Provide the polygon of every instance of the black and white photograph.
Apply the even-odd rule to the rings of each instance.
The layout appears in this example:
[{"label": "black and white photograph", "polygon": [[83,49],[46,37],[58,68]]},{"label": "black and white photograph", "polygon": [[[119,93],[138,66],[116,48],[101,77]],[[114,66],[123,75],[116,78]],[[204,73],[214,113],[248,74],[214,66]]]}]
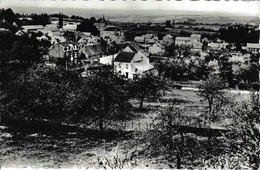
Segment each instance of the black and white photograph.
[{"label": "black and white photograph", "polygon": [[0,0],[0,170],[32,170],[41,169],[73,170],[88,169],[197,169],[208,170],[217,169],[260,170],[260,40],[259,36],[260,12],[260,1],[226,0],[213,1],[207,0]]}]

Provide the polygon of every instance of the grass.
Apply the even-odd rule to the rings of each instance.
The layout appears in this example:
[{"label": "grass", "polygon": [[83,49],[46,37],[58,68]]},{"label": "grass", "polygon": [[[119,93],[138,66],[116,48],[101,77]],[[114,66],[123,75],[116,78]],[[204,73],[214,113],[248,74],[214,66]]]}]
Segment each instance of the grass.
[{"label": "grass", "polygon": [[182,107],[186,106],[186,111],[192,115],[199,116],[200,109],[202,109],[200,99],[196,94],[196,92],[173,89],[172,91],[168,91],[157,101],[145,101],[143,110],[138,109],[139,101],[136,100],[130,101],[134,107],[131,111],[134,115],[131,120],[121,122],[117,124],[108,124],[105,137],[104,139],[100,139],[97,130],[85,128],[81,128],[76,126],[58,125],[46,122],[34,124],[22,124],[17,122],[13,122],[7,126],[0,126],[0,148],[0,152],[2,156],[1,167],[9,167],[24,168],[28,167],[37,168],[70,168],[74,167],[81,168],[131,168],[172,168],[162,156],[149,158],[142,152],[145,148],[142,139],[143,136],[149,128],[149,125],[159,112],[170,107],[173,104]]}]

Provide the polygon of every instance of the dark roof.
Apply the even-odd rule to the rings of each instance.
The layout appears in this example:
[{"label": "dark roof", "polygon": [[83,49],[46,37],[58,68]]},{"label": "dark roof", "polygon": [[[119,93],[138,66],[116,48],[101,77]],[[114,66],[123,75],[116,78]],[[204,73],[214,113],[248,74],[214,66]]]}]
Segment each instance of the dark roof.
[{"label": "dark roof", "polygon": [[139,52],[138,51],[133,45],[129,45],[129,48],[135,53]]},{"label": "dark roof", "polygon": [[66,47],[70,45],[75,45],[73,46],[77,45],[77,44],[71,41],[67,41],[65,42],[60,42],[59,44],[64,47]]},{"label": "dark roof", "polygon": [[117,31],[117,27],[113,26],[109,26],[105,28],[104,31]]},{"label": "dark roof", "polygon": [[114,61],[117,62],[123,62],[130,63],[133,58],[135,55],[135,53],[127,52],[120,52],[117,56]]}]

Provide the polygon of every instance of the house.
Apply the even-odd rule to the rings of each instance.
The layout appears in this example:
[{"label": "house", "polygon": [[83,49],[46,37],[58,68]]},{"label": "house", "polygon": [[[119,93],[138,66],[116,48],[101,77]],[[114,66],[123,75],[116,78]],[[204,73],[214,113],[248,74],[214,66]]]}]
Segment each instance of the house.
[{"label": "house", "polygon": [[61,59],[65,59],[67,65],[67,62],[78,63],[79,61],[79,48],[77,44],[72,42],[60,42],[52,45],[49,49],[49,58],[50,62],[56,61]]},{"label": "house", "polygon": [[180,45],[190,46],[191,44],[191,38],[189,37],[176,37],[175,41],[175,45],[177,45],[182,46]]},{"label": "house", "polygon": [[55,31],[59,31],[59,29],[56,24],[47,24],[46,27],[45,25],[43,29],[46,30]]},{"label": "house", "polygon": [[37,37],[37,40],[42,41],[49,41],[50,39],[51,38],[45,35],[40,36],[42,37]]},{"label": "house", "polygon": [[135,42],[138,43],[145,43],[145,38],[142,36],[136,36],[134,39]]},{"label": "house", "polygon": [[88,44],[88,41],[92,39],[93,35],[89,32],[82,32],[79,36],[78,34],[79,39],[78,42],[83,48],[83,46]]},{"label": "house", "polygon": [[[133,47],[126,47],[122,52],[118,53],[114,60],[113,64],[116,72],[126,77],[127,78],[133,79],[137,78],[138,75],[142,75],[144,72],[149,70],[153,68],[153,67],[149,62],[149,58],[147,57],[139,51],[133,52],[136,49],[130,49]],[[131,52],[129,51],[132,50]]]},{"label": "house", "polygon": [[230,44],[228,43],[223,42],[221,43],[211,42],[207,44],[209,45],[208,46],[209,50],[217,50],[226,49],[226,47]]},{"label": "house", "polygon": [[194,42],[194,41],[201,42],[201,35],[199,34],[191,34],[190,38],[191,36],[191,41]]},{"label": "house", "polygon": [[149,48],[149,52],[154,55],[163,55],[165,52],[164,45],[163,47],[160,43],[156,42],[150,47]]},{"label": "house", "polygon": [[103,57],[106,53],[105,49],[99,45],[95,45],[91,46],[85,45],[84,47],[80,49],[80,54],[83,60],[87,62],[88,60],[91,64],[94,61],[98,61],[99,59],[99,58]]},{"label": "house", "polygon": [[129,45],[124,49],[122,51],[126,52],[136,53],[141,50],[137,47],[133,45]]},{"label": "house", "polygon": [[43,25],[25,25],[21,27],[24,31],[28,33],[32,31],[36,31],[40,30],[44,28]]},{"label": "house", "polygon": [[125,41],[125,37],[120,35],[110,34],[109,35],[103,34],[103,36],[102,36],[104,40],[106,40],[109,44],[113,42],[115,42],[117,44],[123,44]]},{"label": "house", "polygon": [[51,35],[51,44],[60,43],[66,42],[66,38],[62,36],[57,36],[53,35],[52,37]]},{"label": "house", "polygon": [[174,39],[172,35],[168,34],[164,36],[161,42],[163,44],[166,46],[167,46],[173,43],[174,41]]},{"label": "house", "polygon": [[117,36],[122,35],[123,35],[122,29],[120,27],[114,26],[106,26],[105,28],[100,30],[100,35],[101,37],[108,36],[112,34]]},{"label": "house", "polygon": [[203,43],[202,43],[198,41],[194,41],[192,44],[191,52],[192,51],[197,52],[201,52],[202,51]]},{"label": "house", "polygon": [[149,44],[153,44],[154,42],[158,41],[158,39],[157,35],[153,34],[147,34],[143,35],[143,36],[145,40],[145,43]]},{"label": "house", "polygon": [[107,65],[112,65],[112,64],[114,60],[115,57],[116,59],[117,54],[113,54],[115,55],[111,55],[99,58],[99,62],[102,64]]},{"label": "house", "polygon": [[77,27],[77,25],[75,23],[69,22],[64,26],[61,28],[65,31],[76,31]]},{"label": "house", "polygon": [[247,47],[246,45],[247,49],[247,51],[250,52],[255,53],[259,53],[260,51],[260,44],[258,43],[247,43]]},{"label": "house", "polygon": [[27,34],[25,31],[21,30],[20,30],[16,32],[15,35],[20,37],[28,35]]},{"label": "house", "polygon": [[163,41],[173,40],[173,36],[169,34],[168,34],[163,37]]}]

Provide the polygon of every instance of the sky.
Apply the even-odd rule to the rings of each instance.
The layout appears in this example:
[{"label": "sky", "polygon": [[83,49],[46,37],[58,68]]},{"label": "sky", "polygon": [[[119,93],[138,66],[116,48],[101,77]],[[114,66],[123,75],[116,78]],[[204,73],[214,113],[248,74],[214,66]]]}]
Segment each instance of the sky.
[{"label": "sky", "polygon": [[223,13],[221,12],[250,16],[259,16],[260,2],[251,0],[246,1],[248,2],[240,0],[236,1],[232,0],[226,1],[227,0],[212,1],[200,0],[196,1],[184,0],[160,0],[162,1],[154,0],[145,0],[147,1],[139,0],[0,0],[0,7],[48,7],[71,8],[94,9],[110,9],[133,10],[176,10],[195,11],[216,12]]}]

